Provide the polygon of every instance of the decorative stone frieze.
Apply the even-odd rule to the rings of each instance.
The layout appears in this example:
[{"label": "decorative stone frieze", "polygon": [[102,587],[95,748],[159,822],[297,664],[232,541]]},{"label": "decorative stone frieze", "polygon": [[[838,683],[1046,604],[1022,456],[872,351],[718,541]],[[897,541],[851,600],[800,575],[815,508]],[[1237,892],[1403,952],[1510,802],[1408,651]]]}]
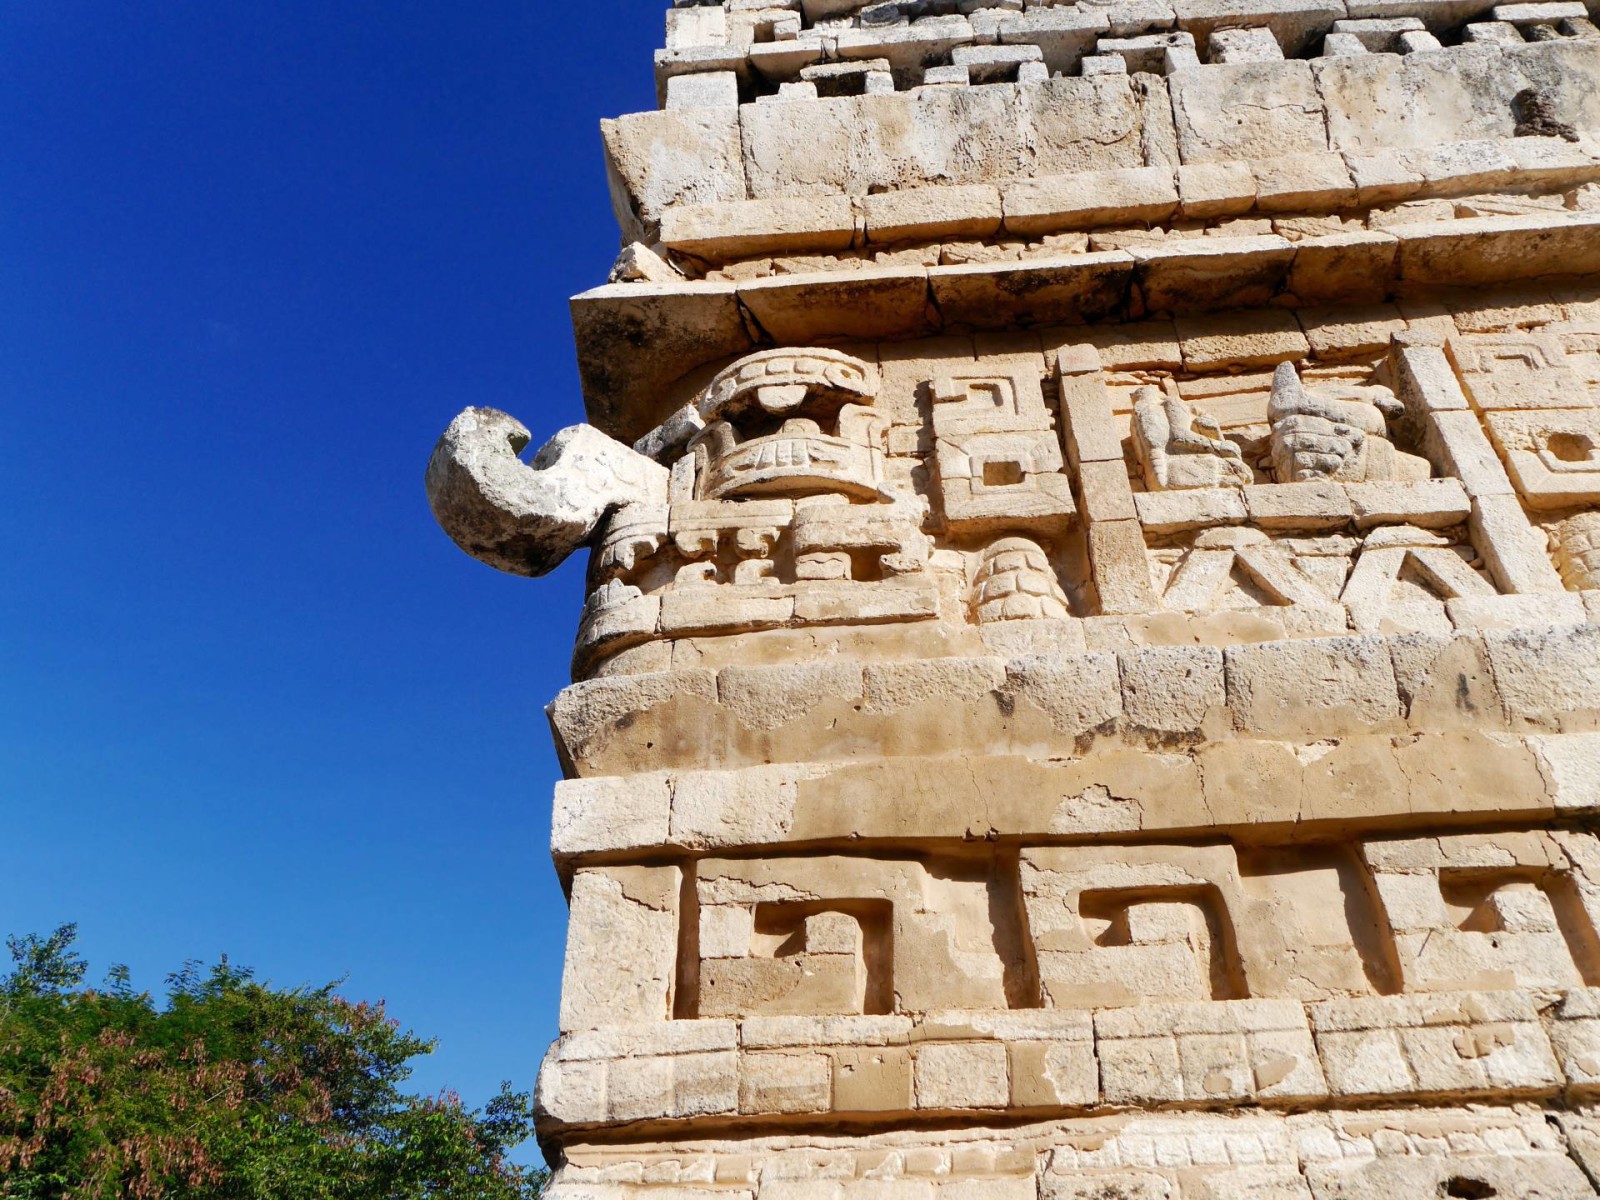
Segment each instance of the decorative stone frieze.
[{"label": "decorative stone frieze", "polygon": [[462,549],[503,570],[536,575],[589,548],[572,683],[548,708],[562,763],[550,847],[571,904],[559,1037],[540,1070],[540,1126],[558,1200],[1340,1200],[1398,1196],[1600,1198],[1600,599],[1600,36],[1582,4],[1261,0],[1229,5],[969,0],[679,0],[656,64],[663,109],[606,122],[602,134],[625,244],[608,282],[572,301],[589,419],[522,463],[531,434],[508,415],[469,409],[446,432],[427,475],[434,512]]}]

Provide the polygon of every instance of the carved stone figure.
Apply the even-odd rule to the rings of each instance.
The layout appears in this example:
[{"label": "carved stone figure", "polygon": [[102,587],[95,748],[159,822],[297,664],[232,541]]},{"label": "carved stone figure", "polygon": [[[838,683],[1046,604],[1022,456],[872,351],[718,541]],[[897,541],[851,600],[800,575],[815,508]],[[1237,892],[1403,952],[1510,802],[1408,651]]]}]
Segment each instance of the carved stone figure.
[{"label": "carved stone figure", "polygon": [[1276,368],[1268,413],[1271,429],[1271,463],[1275,478],[1283,483],[1325,479],[1347,482],[1426,479],[1432,470],[1426,460],[1398,451],[1388,439],[1388,422],[1404,411],[1391,390],[1382,387],[1322,385],[1308,392],[1293,364],[1283,363]]},{"label": "carved stone figure", "polygon": [[1136,390],[1133,423],[1134,442],[1147,487],[1154,491],[1243,485],[1253,482],[1253,472],[1243,460],[1240,448],[1222,436],[1220,426],[1211,418],[1196,414],[1180,398],[1149,386]]},{"label": "carved stone figure", "polygon": [[518,457],[532,440],[528,429],[507,414],[488,408],[471,408],[458,415],[441,438],[426,469],[426,489],[434,515],[458,546],[483,562],[509,573],[537,576],[551,571],[576,549],[593,539],[605,518],[628,505],[665,506],[669,474],[663,467],[588,425],[572,426],[553,436],[526,465]]}]

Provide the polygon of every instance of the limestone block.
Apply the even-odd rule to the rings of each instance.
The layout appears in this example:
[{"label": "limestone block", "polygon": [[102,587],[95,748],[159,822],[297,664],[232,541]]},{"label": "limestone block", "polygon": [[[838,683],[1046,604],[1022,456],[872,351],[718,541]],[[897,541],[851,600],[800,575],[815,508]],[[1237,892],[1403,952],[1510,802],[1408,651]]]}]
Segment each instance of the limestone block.
[{"label": "limestone block", "polygon": [[802,1049],[819,1046],[838,1047],[879,1047],[908,1045],[914,1022],[910,1016],[849,1016],[828,1015],[824,1016],[750,1016],[739,1022],[739,1044],[747,1049]]},{"label": "limestone block", "polygon": [[[1219,160],[1215,162],[1188,162],[1178,167],[1177,180],[1183,215],[1192,218],[1205,218],[1231,216],[1250,211],[1254,207],[1256,199],[1256,176],[1247,163]],[[1234,33],[1259,32],[1241,30]]]},{"label": "limestone block", "polygon": [[1409,725],[1414,728],[1446,729],[1463,725],[1493,728],[1504,723],[1504,704],[1481,637],[1413,634],[1390,640],[1389,647],[1402,705]]},{"label": "limestone block", "polygon": [[1059,382],[1066,445],[1069,459],[1075,469],[1080,469],[1083,463],[1124,463],[1122,436],[1113,419],[1109,395],[1096,365],[1094,373],[1069,375],[1063,369]]},{"label": "limestone block", "polygon": [[553,1047],[540,1066],[536,1090],[536,1106],[541,1118],[564,1124],[588,1124],[603,1121],[607,1115],[606,1085],[607,1067],[605,1062],[565,1062],[560,1060]]},{"label": "limestone block", "polygon": [[980,1178],[947,1180],[936,1184],[935,1200],[1037,1200],[1038,1195],[1037,1184],[1031,1175],[1026,1177]]},{"label": "limestone block", "polygon": [[1395,334],[1405,331],[1405,322],[1397,307],[1389,305],[1371,305],[1352,310],[1346,307],[1301,309],[1297,314],[1315,357],[1327,361],[1361,357],[1387,350]]},{"label": "limestone block", "polygon": [[1175,646],[1121,652],[1118,657],[1121,674],[1124,720],[1136,727],[1167,733],[1185,733],[1199,730],[1213,712],[1220,712],[1225,702],[1223,658],[1220,648]]},{"label": "limestone block", "polygon": [[[676,1118],[687,1118],[730,1115],[737,1111],[739,1086],[737,1055],[730,1051],[713,1053],[677,1055],[668,1060],[672,1067],[672,1100],[670,1109],[664,1114]],[[642,1060],[634,1059],[630,1063],[608,1070],[608,1102],[613,1102],[618,1088],[617,1077],[628,1073],[632,1064]],[[613,1119],[620,1115],[612,1112]]]},{"label": "limestone block", "polygon": [[1585,624],[1550,630],[1485,632],[1484,641],[1497,684],[1515,721],[1521,725],[1573,731],[1593,729],[1600,709],[1600,628]]},{"label": "limestone block", "polygon": [[1210,40],[1215,47],[1216,31],[1242,26],[1262,28],[1270,32],[1274,43],[1282,47],[1280,55],[1302,56],[1319,35],[1326,31],[1333,20],[1345,15],[1345,5],[1327,0],[1273,0],[1267,3],[1232,0],[1228,3],[1205,3],[1200,0],[1185,0],[1174,5],[1180,28],[1192,31],[1198,40]]},{"label": "limestone block", "polygon": [[635,1055],[650,1056],[666,1056],[709,1053],[736,1050],[738,1043],[738,1026],[732,1021],[679,1019],[650,1025],[610,1025],[564,1034],[552,1048],[552,1055],[561,1062],[590,1062],[620,1059]]},{"label": "limestone block", "polygon": [[1228,702],[1238,726],[1269,735],[1315,737],[1395,728],[1400,714],[1398,689],[1386,642],[1376,638],[1338,638],[1229,647],[1224,651]]},{"label": "limestone block", "polygon": [[1072,70],[1086,50],[1092,48],[1098,36],[1108,29],[1107,17],[1103,12],[1094,10],[1083,11],[1072,8],[1030,6],[1026,10],[998,14],[994,33],[1002,44],[1029,44],[1038,46],[1051,73],[1066,73]]},{"label": "limestone block", "polygon": [[1386,232],[1358,230],[1303,239],[1297,245],[1287,284],[1288,290],[1305,303],[1315,305],[1335,303],[1369,304],[1390,294],[1398,269],[1400,241]]},{"label": "limestone block", "polygon": [[666,46],[669,50],[704,45],[721,45],[727,40],[728,24],[726,9],[719,7],[671,8],[666,15],[667,35]]},{"label": "limestone block", "polygon": [[[749,351],[752,337],[741,315],[734,285],[700,281],[694,284],[609,284],[580,294],[570,302],[586,406],[591,421],[625,441],[641,438],[679,409],[688,397],[681,394],[680,380],[685,370]],[[630,348],[650,344],[651,355],[637,355]]]},{"label": "limestone block", "polygon": [[1500,497],[1511,498],[1513,488],[1476,415],[1466,411],[1445,410],[1432,412],[1423,427],[1422,449],[1439,473],[1460,480],[1469,495],[1475,498]]},{"label": "limestone block", "polygon": [[1092,1171],[1060,1176],[1047,1176],[1040,1182],[1040,1200],[1174,1200],[1177,1194],[1175,1183],[1165,1175],[1147,1171],[1112,1172]]},{"label": "limestone block", "polygon": [[1246,237],[1208,237],[1169,240],[1151,245],[1136,246],[1131,250],[1138,264],[1138,280],[1151,310],[1164,312],[1206,311],[1234,303],[1261,304],[1268,302],[1284,285],[1297,255],[1295,247],[1280,236],[1269,235]]},{"label": "limestone block", "polygon": [[663,245],[715,261],[758,254],[802,251],[833,252],[849,248],[855,236],[856,220],[849,197],[834,196],[799,199],[781,197],[757,200],[728,202],[707,206],[676,205],[662,214],[660,235]]},{"label": "limestone block", "polygon": [[1309,353],[1309,342],[1291,313],[1267,311],[1244,314],[1225,314],[1179,318],[1177,328],[1185,365],[1192,370],[1272,366],[1279,362],[1301,358]]},{"label": "limestone block", "polygon": [[1093,54],[1084,56],[1080,63],[1081,74],[1083,78],[1096,78],[1104,76],[1127,76],[1129,73],[1126,59],[1119,54]]},{"label": "limestone block", "polygon": [[1514,593],[1560,593],[1563,588],[1548,551],[1546,536],[1530,525],[1515,497],[1506,495],[1488,495],[1474,498],[1469,527],[1473,543],[1482,553],[1490,573],[1504,591]]},{"label": "limestone block", "polygon": [[1013,182],[1004,188],[1005,227],[1011,232],[1024,235],[1051,232],[1062,229],[1091,228],[1114,221],[1158,221],[1170,216],[1177,206],[1178,194],[1171,170],[1161,167],[1138,167],[1065,176],[1051,176]]},{"label": "limestone block", "polygon": [[1402,975],[1408,991],[1568,988],[1583,984],[1586,972],[1600,968],[1595,952],[1600,949],[1589,907],[1595,886],[1586,876],[1584,859],[1570,860],[1565,846],[1540,833],[1539,834],[1463,835],[1418,841],[1404,840],[1366,843],[1365,854],[1388,918]]},{"label": "limestone block", "polygon": [[1543,593],[1532,595],[1485,595],[1456,597],[1446,601],[1446,612],[1457,629],[1512,629],[1545,626],[1563,626],[1583,622],[1585,618],[1581,598],[1570,593]]},{"label": "limestone block", "polygon": [[979,263],[931,268],[926,274],[935,305],[946,321],[979,329],[1004,329],[1020,324],[1102,319],[1121,309],[1132,274],[1133,257],[1122,250],[1076,254],[1016,263]]},{"label": "limestone block", "polygon": [[914,1072],[917,1109],[1005,1108],[1009,1103],[1011,1091],[1007,1048],[1002,1042],[926,1043],[916,1050]]},{"label": "limestone block", "polygon": [[868,195],[863,201],[868,239],[873,242],[890,243],[906,239],[947,237],[986,238],[997,232],[1003,219],[999,189],[990,183],[943,187],[933,186]]},{"label": "limestone block", "polygon": [[898,1112],[910,1111],[915,1105],[911,1051],[905,1046],[843,1047],[833,1051],[833,1103],[835,1111],[843,1113]]},{"label": "limestone block", "polygon": [[1458,220],[1446,226],[1407,226],[1393,230],[1400,243],[1401,275],[1419,284],[1480,285],[1569,272],[1588,275],[1600,269],[1600,253],[1594,233],[1600,214],[1577,212]]},{"label": "limestone block", "polygon": [[[1344,150],[1343,154],[1357,192],[1357,203],[1369,205],[1385,205],[1404,201],[1422,191],[1426,182],[1420,169],[1405,156],[1392,153],[1359,154]],[[1369,226],[1377,228],[1400,221],[1390,219],[1393,215],[1379,210],[1369,215]],[[1408,220],[1449,219],[1453,217],[1453,208],[1439,208],[1437,217],[1405,214]]]},{"label": "limestone block", "polygon": [[1444,528],[1461,525],[1471,514],[1471,503],[1461,483],[1455,479],[1439,479],[1406,483],[1382,482],[1343,484],[1343,488],[1348,498],[1357,528],[1368,529],[1381,524],[1402,523],[1425,528]]},{"label": "limestone block", "polygon": [[1217,65],[1208,70],[1182,72],[1170,81],[1179,148],[1183,163],[1266,158],[1288,154],[1320,153],[1329,150],[1323,106],[1309,63],[1299,61],[1276,63],[1251,62]]},{"label": "limestone block", "polygon": [[1013,84],[980,88],[931,88],[908,93],[742,106],[738,116],[745,175],[752,199],[773,196],[866,195],[874,191],[898,190],[933,184],[991,183],[1025,174],[1017,90]]},{"label": "limestone block", "polygon": [[1089,553],[1102,613],[1133,613],[1150,611],[1155,605],[1143,533],[1137,520],[1098,521],[1088,528]]},{"label": "limestone block", "polygon": [[1281,1001],[1238,1001],[1219,1004],[1165,1005],[1098,1012],[1095,1019],[1104,1098],[1110,1104],[1216,1103],[1222,1101],[1303,1100],[1325,1096],[1326,1087],[1303,1007],[1297,1003]]},{"label": "limestone block", "polygon": [[1036,158],[1033,171],[1016,173],[1048,177],[1153,165],[1143,147],[1147,124],[1155,120],[1160,108],[1126,76],[1101,76],[1057,78],[1043,84],[1019,88],[1018,97],[1021,116]]},{"label": "limestone block", "polygon": [[556,784],[552,824],[551,851],[558,859],[577,854],[660,844],[666,841],[672,790],[669,776],[663,772],[620,779],[566,780]]},{"label": "limestone block", "polygon": [[1244,993],[1241,964],[1231,950],[1231,924],[1225,900],[1210,899],[1212,893],[1238,893],[1237,866],[1230,848],[1124,847],[1116,850],[1081,847],[1025,850],[1022,861],[1022,887],[1046,1003],[1053,1007],[1109,1007],[1167,1000],[1223,999]]},{"label": "limestone block", "polygon": [[1531,738],[1530,743],[1538,757],[1541,771],[1551,792],[1557,810],[1586,810],[1600,805],[1600,736],[1590,732]]},{"label": "limestone block", "polygon": [[1331,1093],[1336,1097],[1498,1093],[1551,1094],[1560,1084],[1560,1073],[1549,1042],[1529,997],[1515,992],[1463,993],[1434,996],[1394,996],[1330,1001],[1310,1006],[1312,1023]]},{"label": "limestone block", "polygon": [[1262,529],[1309,531],[1336,529],[1347,525],[1353,518],[1352,501],[1343,484],[1328,480],[1310,480],[1301,482],[1245,486],[1241,490],[1252,523]]},{"label": "limestone block", "polygon": [[1182,1177],[1183,1195],[1197,1200],[1312,1200],[1306,1179],[1295,1168],[1284,1166],[1248,1166],[1220,1169],[1198,1170],[1185,1173]]},{"label": "limestone block", "polygon": [[1555,1054],[1572,1093],[1588,1097],[1600,1089],[1600,994],[1593,989],[1584,988],[1567,992],[1547,1014],[1547,1027]]},{"label": "limestone block", "polygon": [[1126,467],[1120,462],[1092,462],[1080,464],[1079,472],[1085,516],[1091,521],[1135,520],[1136,514]]},{"label": "limestone block", "polygon": [[1488,46],[1463,46],[1441,54],[1407,55],[1379,54],[1319,59],[1312,64],[1318,89],[1327,102],[1332,149],[1357,153],[1373,153],[1403,147],[1425,148],[1438,143],[1510,136],[1514,124],[1512,98],[1522,85],[1498,49]]},{"label": "limestone block", "polygon": [[[675,866],[584,868],[573,879],[570,902],[571,913],[562,986],[560,1024],[563,1032],[609,1024],[646,1024],[668,1020],[677,962],[677,935],[681,871]],[[617,956],[617,946],[630,947],[627,956]]]},{"label": "limestone block", "polygon": [[1088,1014],[1064,1014],[1076,1017],[1074,1037],[1047,1041],[1013,1040],[1009,1042],[1011,1092],[1010,1106],[1020,1108],[1068,1108],[1093,1106],[1100,1098],[1099,1077],[1091,1019]]},{"label": "limestone block", "polygon": [[1262,27],[1214,29],[1209,38],[1209,61],[1213,63],[1230,63],[1251,61],[1264,62],[1283,61],[1284,52],[1272,30]]},{"label": "limestone block", "polygon": [[1242,489],[1212,488],[1180,491],[1139,493],[1134,497],[1137,514],[1145,530],[1152,534],[1170,534],[1222,525],[1244,524],[1248,516]]},{"label": "limestone block", "polygon": [[601,123],[614,210],[628,240],[654,240],[648,236],[668,207],[680,204],[714,204],[747,198],[741,156],[739,111],[735,106],[638,113]]},{"label": "limestone block", "polygon": [[[968,869],[964,877],[932,873],[918,862],[832,857],[809,859],[770,859],[749,862],[709,859],[700,863],[697,884],[703,923],[709,910],[730,905],[753,913],[749,941],[714,959],[702,945],[699,1010],[704,1015],[887,1013],[897,1005],[912,1012],[933,1007],[1005,1007],[1005,965],[996,947],[996,930],[989,912],[987,873]],[[825,914],[845,918],[852,928],[853,942],[837,948],[818,942],[817,923]]]},{"label": "limestone block", "polygon": [[787,1114],[827,1112],[832,1104],[832,1061],[828,1055],[819,1053],[747,1053],[739,1059],[739,1110],[741,1114]]},{"label": "limestone block", "polygon": [[665,108],[669,110],[726,107],[737,107],[739,100],[739,85],[737,73],[730,70],[678,75],[667,80]]},{"label": "limestone block", "polygon": [[1589,1200],[1597,1194],[1575,1162],[1559,1154],[1500,1156],[1483,1154],[1396,1158],[1316,1165],[1308,1169],[1307,1178],[1314,1200],[1373,1200],[1398,1196],[1455,1195],[1493,1196],[1529,1200]]},{"label": "limestone block", "polygon": [[1169,321],[1143,321],[1107,327],[1097,327],[1079,331],[1074,335],[1096,351],[1099,361],[1093,369],[1098,372],[1102,367],[1114,369],[1179,365],[1182,361],[1174,325]]},{"label": "limestone block", "polygon": [[1296,212],[1333,210],[1356,203],[1356,188],[1344,159],[1337,153],[1323,152],[1257,159],[1251,165],[1255,180],[1256,199],[1254,207],[1263,212]]},{"label": "limestone block", "polygon": [[[655,841],[697,848],[712,848],[783,841],[793,826],[800,771],[785,764],[734,771],[685,772],[676,776],[672,782],[670,836]],[[621,781],[625,787],[637,776]],[[779,672],[767,672],[769,678]]]},{"label": "limestone block", "polygon": [[786,344],[809,345],[852,337],[895,337],[925,330],[927,317],[928,272],[922,267],[872,267],[850,272],[810,273],[744,281],[737,286],[738,298],[770,336]]}]

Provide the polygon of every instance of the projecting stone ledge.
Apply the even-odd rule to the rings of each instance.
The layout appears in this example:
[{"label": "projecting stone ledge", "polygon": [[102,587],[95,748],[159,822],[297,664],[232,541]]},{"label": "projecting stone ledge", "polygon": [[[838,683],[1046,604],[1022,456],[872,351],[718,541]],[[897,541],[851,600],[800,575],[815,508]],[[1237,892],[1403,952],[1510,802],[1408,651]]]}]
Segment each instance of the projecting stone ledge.
[{"label": "projecting stone ledge", "polygon": [[730,360],[761,345],[807,345],[916,338],[946,333],[1139,320],[1162,314],[1208,312],[1283,300],[1306,306],[1378,303],[1417,289],[1600,274],[1600,212],[1547,210],[1535,213],[1395,226],[1389,230],[1315,235],[1292,243],[1279,236],[1209,237],[1029,259],[944,266],[895,266],[779,275],[736,282],[618,283],[583,292],[571,302],[585,402],[592,422],[621,441],[635,441],[665,419]]}]

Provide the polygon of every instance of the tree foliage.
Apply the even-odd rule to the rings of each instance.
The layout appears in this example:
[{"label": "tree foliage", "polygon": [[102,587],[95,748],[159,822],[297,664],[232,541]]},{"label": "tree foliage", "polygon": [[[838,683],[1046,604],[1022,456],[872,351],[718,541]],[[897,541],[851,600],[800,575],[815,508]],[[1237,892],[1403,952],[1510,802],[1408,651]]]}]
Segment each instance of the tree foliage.
[{"label": "tree foliage", "polygon": [[72,949],[77,929],[69,924],[48,937],[8,938],[14,968],[0,980],[0,1198],[7,1200],[528,1200],[539,1195],[544,1175],[512,1164],[506,1153],[532,1134],[531,1100],[506,1086],[483,1111],[469,1111],[453,1093],[427,1098],[404,1092],[409,1061],[435,1048],[388,1017],[382,1004],[350,1002],[331,985],[313,989],[276,989],[224,959],[211,966],[192,961],[170,977],[164,1003],[134,990],[126,968],[113,968],[102,988],[84,987],[88,967]]}]

